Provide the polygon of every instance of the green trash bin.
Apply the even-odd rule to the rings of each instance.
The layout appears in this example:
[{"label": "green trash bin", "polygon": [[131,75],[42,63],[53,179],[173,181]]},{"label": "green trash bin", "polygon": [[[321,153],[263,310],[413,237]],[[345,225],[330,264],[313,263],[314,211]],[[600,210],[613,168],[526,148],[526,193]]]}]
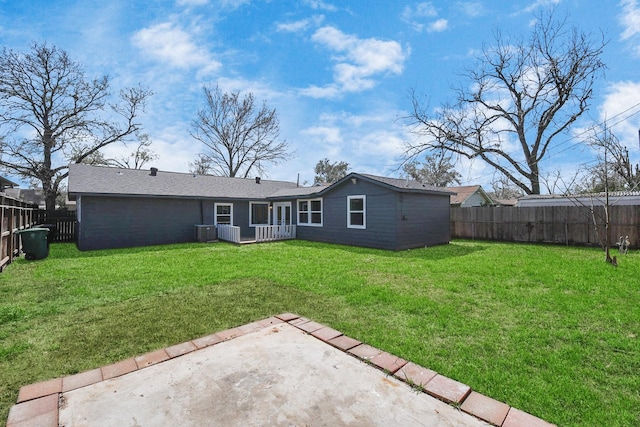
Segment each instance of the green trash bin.
[{"label": "green trash bin", "polygon": [[30,260],[45,259],[48,255],[49,251],[47,237],[49,229],[45,228],[38,228],[34,227],[34,228],[25,229],[18,232],[22,241],[22,250],[25,254],[25,259]]}]

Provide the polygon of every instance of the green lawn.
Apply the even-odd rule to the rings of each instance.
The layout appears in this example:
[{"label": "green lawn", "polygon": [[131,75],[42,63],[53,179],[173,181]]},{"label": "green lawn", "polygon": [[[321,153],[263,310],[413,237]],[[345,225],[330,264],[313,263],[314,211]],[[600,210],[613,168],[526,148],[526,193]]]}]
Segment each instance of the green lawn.
[{"label": "green lawn", "polygon": [[21,385],[79,372],[283,312],[294,312],[339,330],[345,334],[463,382],[482,393],[562,426],[625,426],[640,425],[640,252],[621,257],[618,269],[606,264],[598,249],[460,241],[444,246],[393,253],[384,251],[298,241],[287,241],[257,245],[189,244],[122,250],[79,252],[72,244],[54,244],[48,259],[32,262],[19,259],[0,274],[0,419],[5,420]]}]

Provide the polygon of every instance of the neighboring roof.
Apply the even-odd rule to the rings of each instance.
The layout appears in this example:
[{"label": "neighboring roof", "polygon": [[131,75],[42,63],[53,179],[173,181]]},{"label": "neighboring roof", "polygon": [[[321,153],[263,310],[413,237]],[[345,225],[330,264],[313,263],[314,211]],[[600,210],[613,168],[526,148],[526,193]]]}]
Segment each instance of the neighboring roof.
[{"label": "neighboring roof", "polygon": [[44,204],[44,197],[42,189],[32,189],[10,188],[6,188],[4,191],[5,194],[9,196],[27,203],[39,205]]},{"label": "neighboring roof", "polygon": [[453,205],[461,205],[468,199],[472,196],[477,193],[491,204],[495,203],[488,194],[484,191],[480,185],[473,185],[471,186],[466,186],[448,187],[445,189],[456,193],[456,195],[451,197],[450,203]]},{"label": "neighboring roof", "polygon": [[296,183],[281,181],[274,181],[261,179],[259,184],[253,179],[223,177],[172,172],[158,171],[156,176],[152,176],[149,170],[126,169],[78,164],[71,164],[69,168],[69,195],[74,196],[80,194],[105,195],[171,196],[176,197],[263,199],[283,189],[297,189]]},{"label": "neighboring roof", "polygon": [[[606,200],[606,193],[593,193],[589,194],[565,195],[530,195],[524,196],[518,199],[517,206],[521,207],[534,206],[577,206],[583,205],[590,206],[592,202],[600,205],[604,204]],[[636,191],[624,191],[622,192],[610,192],[608,196],[610,205],[640,205],[640,192]]]}]

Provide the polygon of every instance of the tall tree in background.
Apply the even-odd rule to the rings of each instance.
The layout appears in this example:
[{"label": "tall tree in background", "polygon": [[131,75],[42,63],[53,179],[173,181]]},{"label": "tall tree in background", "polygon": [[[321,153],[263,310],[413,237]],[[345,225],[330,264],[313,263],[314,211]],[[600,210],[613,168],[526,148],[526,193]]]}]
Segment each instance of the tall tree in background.
[{"label": "tall tree in background", "polygon": [[141,169],[150,162],[158,159],[158,155],[150,149],[151,141],[146,134],[141,135],[136,150],[127,156],[121,156],[117,158],[106,160],[107,165],[131,169]]},{"label": "tall tree in background", "polygon": [[210,158],[205,155],[200,153],[193,162],[188,163],[189,168],[189,172],[199,175],[210,175],[212,171],[212,164]]},{"label": "tall tree in background", "polygon": [[275,164],[287,158],[288,150],[287,143],[279,140],[279,121],[275,109],[270,109],[264,101],[262,106],[257,105],[252,92],[242,96],[239,91],[224,93],[217,87],[204,87],[204,93],[206,102],[205,107],[198,112],[197,117],[192,123],[191,135],[206,146],[206,150],[199,157],[200,161],[204,156],[209,162],[211,171],[223,176],[236,177],[248,177],[252,171],[265,175],[265,164],[270,163]]},{"label": "tall tree in background", "polygon": [[630,162],[628,150],[612,132],[606,126],[603,128],[599,126],[593,128],[594,130],[588,137],[586,142],[597,151],[598,155],[596,164],[587,168],[587,172],[582,184],[584,192],[605,192],[607,186],[609,191],[636,191],[640,186],[640,165],[636,164],[635,166]]},{"label": "tall tree in background", "polygon": [[594,83],[605,67],[601,57],[606,42],[567,25],[566,19],[556,20],[553,11],[539,16],[529,38],[505,38],[497,31],[494,45],[484,48],[476,68],[465,71],[466,80],[457,91],[456,101],[453,105],[445,104],[431,115],[416,94],[412,94],[413,110],[408,120],[420,140],[407,144],[405,155],[410,159],[427,150],[438,149],[461,155],[470,159],[480,158],[527,194],[540,194],[540,163],[548,154],[554,138],[566,130],[587,110]]},{"label": "tall tree in background", "polygon": [[455,166],[451,161],[451,157],[446,156],[442,151],[431,156],[426,156],[425,161],[421,164],[416,161],[412,161],[404,164],[403,169],[404,173],[411,178],[424,184],[440,187],[446,187],[455,184],[460,184],[461,175],[455,170]]},{"label": "tall tree in background", "polygon": [[114,143],[137,139],[141,126],[137,120],[151,91],[139,87],[123,89],[120,93],[120,103],[110,103],[109,80],[107,76],[88,80],[81,65],[71,60],[65,51],[46,44],[33,43],[29,52],[21,53],[5,48],[0,55],[0,128],[3,132],[0,148],[0,167],[28,179],[37,181],[42,185],[47,212],[53,211],[63,182],[68,175],[68,164],[84,162],[100,157],[100,149]]},{"label": "tall tree in background", "polygon": [[314,184],[321,183],[334,183],[346,176],[349,169],[349,164],[343,161],[331,163],[329,159],[326,158],[319,161],[316,165],[314,171],[315,171]]}]

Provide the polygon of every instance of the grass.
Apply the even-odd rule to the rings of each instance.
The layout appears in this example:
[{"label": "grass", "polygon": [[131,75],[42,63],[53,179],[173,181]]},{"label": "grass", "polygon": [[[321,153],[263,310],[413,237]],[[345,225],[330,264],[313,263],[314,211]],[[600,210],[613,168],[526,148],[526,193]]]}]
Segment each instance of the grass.
[{"label": "grass", "polygon": [[627,426],[640,424],[640,252],[623,256],[617,269],[603,262],[603,253],[598,249],[460,241],[444,246],[393,253],[385,251],[297,241],[288,241],[257,245],[189,244],[80,253],[72,244],[53,244],[49,258],[31,263],[20,258],[0,274],[0,419],[5,419],[21,385],[79,372],[283,312],[294,312],[339,330],[345,334],[468,384],[475,390],[561,426]]}]

